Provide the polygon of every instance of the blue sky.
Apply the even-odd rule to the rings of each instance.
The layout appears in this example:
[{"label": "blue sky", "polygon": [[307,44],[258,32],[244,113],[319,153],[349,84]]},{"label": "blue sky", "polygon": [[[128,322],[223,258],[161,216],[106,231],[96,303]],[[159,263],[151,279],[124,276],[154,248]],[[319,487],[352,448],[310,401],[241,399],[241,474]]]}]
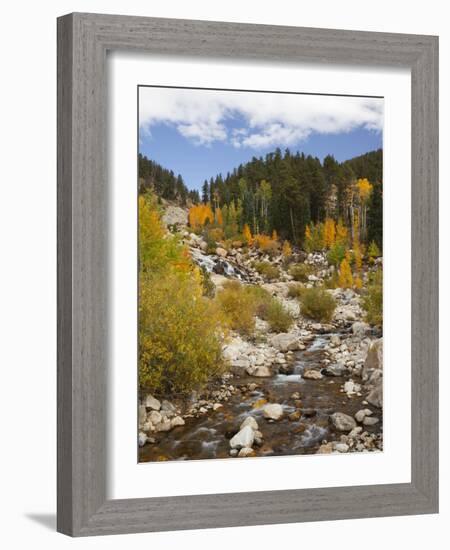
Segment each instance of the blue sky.
[{"label": "blue sky", "polygon": [[288,147],[293,152],[299,151],[322,158],[328,154],[334,155],[337,160],[341,161],[382,147],[383,99],[290,94],[159,88],[146,87],[140,89],[139,112],[140,153],[181,175],[189,189],[200,189],[203,181],[220,173],[224,175],[240,164],[270,152],[279,147],[282,151]]}]

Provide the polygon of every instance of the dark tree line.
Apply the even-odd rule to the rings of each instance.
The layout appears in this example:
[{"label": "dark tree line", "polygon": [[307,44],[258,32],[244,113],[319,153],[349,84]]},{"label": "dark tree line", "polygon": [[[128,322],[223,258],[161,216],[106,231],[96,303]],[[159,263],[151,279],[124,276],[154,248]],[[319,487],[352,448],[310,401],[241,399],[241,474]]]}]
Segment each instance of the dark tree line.
[{"label": "dark tree line", "polygon": [[174,172],[163,167],[139,153],[138,160],[139,190],[140,194],[151,188],[158,196],[171,201],[175,201],[182,205],[186,205],[189,201],[196,204],[200,202],[200,197],[197,190],[190,191],[186,186],[181,175],[175,176]]},{"label": "dark tree line", "polygon": [[249,225],[253,233],[276,231],[281,238],[297,243],[302,241],[306,225],[323,221],[329,216],[336,220],[341,219],[344,224],[351,228],[354,209],[359,203],[355,184],[358,179],[368,179],[373,186],[367,209],[367,240],[375,240],[380,248],[382,244],[382,149],[374,151],[340,163],[330,155],[324,158],[323,163],[317,158],[298,152],[293,154],[288,149],[283,153],[278,149],[264,157],[254,158],[248,163],[240,165],[225,176],[220,174],[202,184],[202,202],[208,202],[215,208],[233,205],[243,212],[241,223]]},{"label": "dark tree line", "polygon": [[330,154],[321,162],[318,158],[298,152],[293,154],[287,149],[284,153],[277,149],[263,157],[253,157],[251,161],[240,165],[225,175],[220,174],[203,183],[200,196],[199,191],[188,191],[182,177],[139,154],[139,174],[141,191],[151,187],[162,198],[178,202],[183,205],[190,203],[196,204],[200,202],[209,203],[214,210],[218,208],[238,212],[240,230],[247,223],[253,233],[271,233],[274,229],[282,239],[301,244],[304,236],[306,226],[311,222],[315,223],[324,221],[327,217],[342,221],[351,230],[355,211],[358,207],[357,180],[367,178],[373,187],[367,206],[367,241],[373,240],[382,248],[382,150],[373,151],[340,163]]}]

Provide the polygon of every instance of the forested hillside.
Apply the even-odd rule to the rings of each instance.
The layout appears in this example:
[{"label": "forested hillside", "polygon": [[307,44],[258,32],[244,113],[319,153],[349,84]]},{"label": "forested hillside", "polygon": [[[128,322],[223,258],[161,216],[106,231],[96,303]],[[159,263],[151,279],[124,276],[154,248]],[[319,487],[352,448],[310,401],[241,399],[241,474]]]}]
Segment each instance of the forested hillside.
[{"label": "forested hillside", "polygon": [[189,201],[192,203],[198,203],[200,199],[198,191],[189,191],[185,184],[181,175],[175,176],[174,172],[163,167],[139,153],[138,160],[139,188],[140,193],[151,190],[155,192],[157,196],[161,197],[167,200],[175,201],[182,205],[186,205]]},{"label": "forested hillside", "polygon": [[[140,192],[139,201],[139,461],[150,461],[324,453],[374,452],[383,449],[383,392],[382,337],[383,311],[382,206],[382,151],[375,151],[339,164],[331,155],[320,162],[317,158],[278,150],[262,158],[253,160],[223,177],[219,175],[203,185],[203,197],[188,191],[181,177],[140,155],[139,159]],[[169,211],[178,211],[183,215],[168,224]]]},{"label": "forested hillside", "polygon": [[[262,158],[254,158],[249,162],[238,167],[224,177],[220,174],[204,183],[202,189],[202,202],[210,205],[214,211],[220,209],[225,225],[229,217],[242,229],[246,223],[253,234],[270,234],[275,230],[281,238],[302,245],[307,225],[323,222],[328,218],[334,219],[336,223],[340,220],[352,233],[356,223],[360,229],[360,237],[363,242],[375,241],[380,248],[382,243],[382,150],[374,151],[339,164],[332,156],[326,156],[322,164],[319,159],[299,153],[292,154],[288,149],[283,153],[278,149]],[[369,185],[365,184],[361,187],[361,181],[367,181]]]}]

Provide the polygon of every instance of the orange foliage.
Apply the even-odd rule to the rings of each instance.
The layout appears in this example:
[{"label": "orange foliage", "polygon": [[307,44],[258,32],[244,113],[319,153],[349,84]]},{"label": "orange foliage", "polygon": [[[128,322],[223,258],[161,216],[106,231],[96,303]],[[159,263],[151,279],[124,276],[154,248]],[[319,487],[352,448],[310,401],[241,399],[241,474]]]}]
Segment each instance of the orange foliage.
[{"label": "orange foliage", "polygon": [[192,228],[197,229],[202,227],[208,223],[212,223],[214,220],[214,215],[211,208],[209,204],[201,204],[193,206],[189,209],[189,223]]},{"label": "orange foliage", "polygon": [[334,220],[330,218],[326,218],[325,222],[324,223],[324,243],[326,248],[331,248],[335,242],[336,238],[336,225]]}]

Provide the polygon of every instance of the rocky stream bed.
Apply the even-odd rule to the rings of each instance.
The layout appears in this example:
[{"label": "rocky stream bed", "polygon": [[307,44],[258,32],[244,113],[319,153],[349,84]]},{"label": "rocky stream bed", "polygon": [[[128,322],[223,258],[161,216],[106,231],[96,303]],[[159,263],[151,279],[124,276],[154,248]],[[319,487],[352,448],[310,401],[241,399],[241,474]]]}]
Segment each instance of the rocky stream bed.
[{"label": "rocky stream bed", "polygon": [[[204,243],[197,236],[184,232],[193,260],[208,271],[217,290],[229,278],[261,285],[279,300],[294,316],[295,324],[288,333],[270,334],[266,323],[257,319],[258,338],[245,339],[234,333],[224,347],[223,353],[229,365],[229,371],[211,383],[201,394],[194,393],[188,398],[157,398],[151,395],[141,395],[139,402],[139,462],[324,453],[364,452],[382,450],[382,433],[383,427],[382,398],[383,374],[381,333],[364,322],[359,295],[352,290],[336,289],[330,291],[338,304],[330,324],[315,323],[302,317],[297,301],[288,297],[289,277],[284,272],[278,281],[265,282],[251,267],[251,259],[236,251],[232,255],[219,248],[214,254],[206,254]],[[313,276],[309,284],[321,283],[329,268],[323,256],[310,254],[305,260],[317,265],[318,276]]]}]

